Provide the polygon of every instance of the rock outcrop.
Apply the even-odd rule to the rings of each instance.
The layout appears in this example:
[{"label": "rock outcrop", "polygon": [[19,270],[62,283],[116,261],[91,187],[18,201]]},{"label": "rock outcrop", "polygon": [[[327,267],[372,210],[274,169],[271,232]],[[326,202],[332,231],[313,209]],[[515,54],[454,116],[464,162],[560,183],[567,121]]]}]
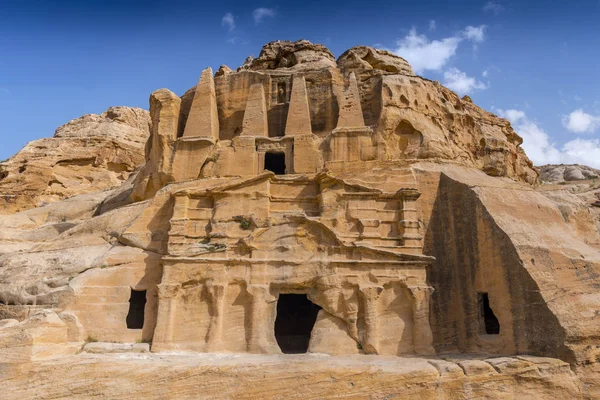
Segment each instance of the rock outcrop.
[{"label": "rock outcrop", "polygon": [[275,41],[264,45],[258,57],[254,58],[250,57],[240,68],[240,70],[251,70],[258,71],[279,69],[284,70],[288,69],[295,70],[303,70],[327,68],[336,68],[335,58],[332,53],[325,46],[318,44],[314,44],[306,40],[300,40],[295,42],[283,41]]},{"label": "rock outcrop", "polygon": [[600,170],[580,165],[546,165],[540,167],[541,174],[540,178],[543,183],[541,189],[545,194],[559,205],[561,212],[566,220],[572,223],[576,221],[581,226],[590,226],[595,227],[598,232],[600,232]]},{"label": "rock outcrop", "polygon": [[600,179],[600,170],[582,165],[545,165],[540,167],[540,179],[543,183],[552,184],[559,184],[569,182]]},{"label": "rock outcrop", "polygon": [[[214,75],[210,67],[202,71],[197,85],[182,96],[161,88],[150,96],[150,135],[142,156],[140,138],[146,116],[130,110],[84,117],[59,129],[54,140],[96,141],[97,135],[76,132],[128,127],[122,132],[105,133],[103,143],[127,143],[137,151],[115,184],[125,180],[140,160],[146,160],[139,173],[113,189],[87,193],[97,182],[67,192],[75,195],[43,206],[0,217],[0,353],[8,360],[1,367],[11,398],[31,397],[33,390],[46,390],[54,399],[73,395],[121,398],[133,392],[148,398],[191,397],[200,392],[214,398],[327,397],[516,398],[600,398],[600,220],[595,203],[597,178],[586,167],[577,169],[586,180],[539,185],[539,174],[520,146],[522,141],[507,121],[484,110],[439,84],[415,75],[407,61],[391,53],[364,46],[352,47],[336,60],[327,48],[305,41],[273,42],[235,71],[223,66]],[[93,153],[99,169],[112,173],[124,153]],[[26,208],[51,192],[46,188],[23,199]],[[24,152],[5,165],[14,166],[29,153]],[[38,173],[31,178],[41,189],[43,180]],[[102,181],[99,190],[113,186]]]},{"label": "rock outcrop", "polygon": [[148,112],[141,109],[125,107],[112,107],[100,115],[89,114],[71,121],[57,129],[53,138],[41,139],[31,142],[11,158],[0,163],[0,213],[5,214],[40,206],[73,196],[118,186],[125,182],[133,171],[144,163],[144,148],[149,135],[149,119]]}]

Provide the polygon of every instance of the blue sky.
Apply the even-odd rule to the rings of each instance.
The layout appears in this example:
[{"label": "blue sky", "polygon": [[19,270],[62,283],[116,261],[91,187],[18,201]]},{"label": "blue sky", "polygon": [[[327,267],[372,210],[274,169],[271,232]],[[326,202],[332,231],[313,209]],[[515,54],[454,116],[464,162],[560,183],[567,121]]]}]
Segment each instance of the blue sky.
[{"label": "blue sky", "polygon": [[31,140],[52,136],[56,127],[86,113],[100,113],[115,104],[147,108],[149,94],[155,89],[166,87],[181,95],[196,83],[201,70],[207,66],[217,68],[222,63],[236,69],[248,55],[258,55],[262,44],[272,40],[296,40],[302,38],[326,45],[337,56],[350,47],[361,44],[386,48],[408,59],[421,76],[437,80],[461,94],[469,94],[479,106],[508,118],[525,140],[524,147],[536,164],[577,162],[600,167],[600,1],[466,1],[456,2],[346,1],[342,2],[310,1],[295,2],[283,1],[204,2],[196,1],[58,1],[0,0],[0,160],[9,157]]}]

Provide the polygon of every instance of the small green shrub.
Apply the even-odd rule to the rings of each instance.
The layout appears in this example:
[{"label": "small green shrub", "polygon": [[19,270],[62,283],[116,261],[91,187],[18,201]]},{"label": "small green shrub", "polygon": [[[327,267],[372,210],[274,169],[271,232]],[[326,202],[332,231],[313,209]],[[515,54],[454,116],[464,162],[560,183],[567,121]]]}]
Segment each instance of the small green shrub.
[{"label": "small green shrub", "polygon": [[103,266],[102,264],[100,268],[103,269],[107,268],[108,266],[105,264],[103,264]]},{"label": "small green shrub", "polygon": [[251,228],[252,224],[252,221],[250,217],[242,216],[235,216],[233,217],[234,221],[239,221],[240,226],[243,230],[247,230]]},{"label": "small green shrub", "polygon": [[86,342],[89,343],[93,343],[98,342],[98,339],[90,335],[86,338]]},{"label": "small green shrub", "polygon": [[240,221],[240,225],[242,229],[246,230],[250,228],[251,226],[251,221],[247,219],[244,219]]}]

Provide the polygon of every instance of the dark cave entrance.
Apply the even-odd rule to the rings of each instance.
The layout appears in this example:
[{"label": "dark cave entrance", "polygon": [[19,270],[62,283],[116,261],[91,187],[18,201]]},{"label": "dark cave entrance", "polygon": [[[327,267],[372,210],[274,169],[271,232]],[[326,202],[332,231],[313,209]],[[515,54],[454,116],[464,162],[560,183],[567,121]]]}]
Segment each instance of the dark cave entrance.
[{"label": "dark cave entrance", "polygon": [[318,312],[322,308],[309,301],[306,294],[280,294],[277,304],[277,317],[275,321],[275,335],[277,342],[283,353],[290,354],[306,353],[308,349],[311,333],[317,317]]},{"label": "dark cave entrance", "polygon": [[498,320],[490,306],[488,293],[479,293],[479,299],[480,315],[483,321],[484,330],[486,334],[500,334],[500,325]]},{"label": "dark cave entrance", "polygon": [[264,169],[271,171],[277,175],[282,175],[286,173],[285,153],[281,152],[266,152],[265,155]]},{"label": "dark cave entrance", "polygon": [[142,329],[144,324],[144,313],[146,301],[146,290],[137,291],[132,289],[131,292],[131,296],[129,300],[129,311],[126,318],[127,328],[130,329]]}]

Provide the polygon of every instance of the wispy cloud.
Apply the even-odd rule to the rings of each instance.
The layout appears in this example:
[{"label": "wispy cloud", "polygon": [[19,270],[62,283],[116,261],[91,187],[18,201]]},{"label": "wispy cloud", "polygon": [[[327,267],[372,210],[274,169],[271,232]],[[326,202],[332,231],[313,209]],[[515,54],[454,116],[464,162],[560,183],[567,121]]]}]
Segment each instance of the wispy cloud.
[{"label": "wispy cloud", "polygon": [[504,110],[495,108],[494,111],[499,115],[509,120],[518,134],[523,138],[523,142],[522,146],[530,159],[537,165],[566,163],[564,164],[571,164],[576,163],[588,165],[596,168],[600,168],[600,139],[594,139],[588,140],[577,138],[566,143],[559,149],[556,144],[551,142],[548,134],[541,128],[537,122],[529,118],[524,111],[512,109]]},{"label": "wispy cloud", "polygon": [[460,43],[465,40],[467,40],[475,43],[479,43],[485,40],[485,24],[478,27],[468,26],[462,31],[452,36],[436,40],[430,40],[425,34],[418,34],[414,26],[405,37],[397,41],[396,47],[393,51],[400,56],[408,60],[417,74],[427,70],[439,71],[444,68],[451,58],[455,55]]},{"label": "wispy cloud", "polygon": [[436,21],[434,20],[430,20],[429,23],[429,29],[430,31],[434,31],[436,28]]},{"label": "wispy cloud", "polygon": [[461,95],[472,93],[474,91],[487,89],[487,85],[479,81],[456,68],[451,68],[444,72],[444,85],[454,91]]},{"label": "wispy cloud", "polygon": [[221,23],[222,27],[226,27],[228,30],[230,32],[234,30],[236,26],[235,19],[231,12],[227,12],[222,18],[222,19]]},{"label": "wispy cloud", "polygon": [[261,7],[254,10],[253,10],[252,14],[254,21],[256,25],[260,24],[266,18],[272,18],[276,16],[276,12],[274,9],[264,8]]},{"label": "wispy cloud", "polygon": [[564,127],[571,132],[575,133],[586,134],[590,134],[595,132],[600,126],[600,116],[595,116],[587,113],[582,110],[584,109],[578,109],[563,117],[562,122]]},{"label": "wispy cloud", "polygon": [[0,93],[5,94],[11,94],[11,91],[9,89],[2,87],[0,87]]},{"label": "wispy cloud", "polygon": [[486,12],[490,12],[496,15],[500,14],[505,9],[502,5],[492,1],[488,1],[483,7],[483,11]]},{"label": "wispy cloud", "polygon": [[463,32],[464,36],[468,39],[476,43],[484,42],[485,38],[485,31],[486,25],[482,25],[477,27],[471,26],[467,26]]}]

